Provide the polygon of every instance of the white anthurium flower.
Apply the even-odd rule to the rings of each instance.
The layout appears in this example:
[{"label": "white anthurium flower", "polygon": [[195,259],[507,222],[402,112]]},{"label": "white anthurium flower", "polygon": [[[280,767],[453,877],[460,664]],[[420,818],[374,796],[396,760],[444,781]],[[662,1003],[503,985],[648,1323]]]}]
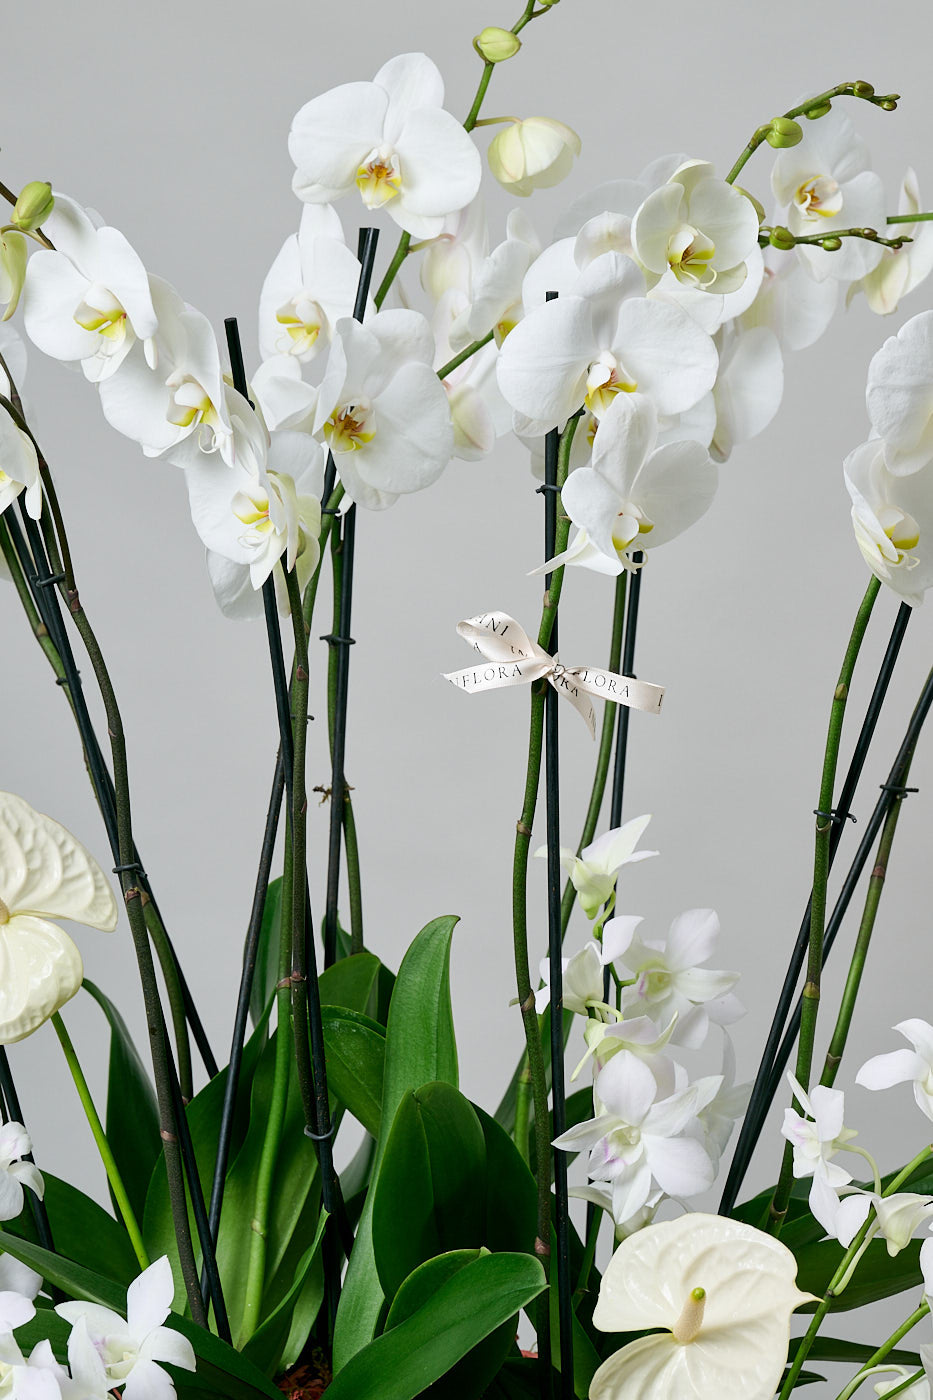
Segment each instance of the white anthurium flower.
[{"label": "white anthurium flower", "polygon": [[844,461],[845,482],[852,502],[851,516],[857,542],[864,558],[874,574],[911,605],[919,605],[933,578],[933,464],[908,476],[894,476],[884,462],[884,444],[875,438],[855,449]]},{"label": "white anthurium flower", "polygon": [[383,509],[393,504],[400,495],[424,489],[438,478],[453,455],[453,432],[446,393],[432,367],[435,350],[434,339],[426,319],[415,311],[400,309],[380,312],[364,326],[349,318],[339,322],[319,394],[314,430],[333,452],[339,476],[351,500],[369,509]]},{"label": "white anthurium flower", "polygon": [[[345,242],[339,217],[330,205],[304,205],[298,234],[287,239],[268,272],[259,297],[259,347],[263,361],[278,355],[290,355],[306,364],[328,348],[337,320],[353,314],[361,264]],[[374,309],[370,298],[368,310]]]},{"label": "white anthurium flower", "polygon": [[868,411],[874,431],[884,442],[885,465],[894,475],[905,476],[919,470],[933,458],[933,311],[926,311],[909,319],[895,336],[888,338],[870,361],[866,393]]},{"label": "white anthurium flower", "polygon": [[738,289],[747,277],[746,261],[757,248],[759,217],[750,200],[733,186],[714,177],[712,164],[694,159],[677,168],[666,183],[651,193],[633,216],[631,235],[636,256],[655,281],[670,270],[676,279],[692,289],[724,294]]},{"label": "white anthurium flower", "polygon": [[[896,225],[891,236],[903,235],[911,240],[898,249],[883,247],[881,259],[875,268],[858,282],[852,284],[847,291],[847,305],[860,290],[864,292],[870,309],[880,315],[888,315],[897,310],[900,299],[911,292],[933,272],[933,225],[928,221]],[[923,210],[916,173],[908,167],[901,189],[898,211],[899,215],[915,215]]]},{"label": "white anthurium flower", "polygon": [[459,121],[443,109],[444,83],[437,66],[422,53],[409,53],[392,58],[377,72],[373,81],[344,84],[309,101],[295,115],[289,138],[289,152],[297,168],[292,187],[300,199],[310,203],[329,203],[357,188],[368,209],[384,209],[401,228],[418,238],[432,238],[442,233],[445,217],[469,205],[479,190],[482,168],[478,151]]},{"label": "white anthurium flower", "polygon": [[912,1018],[897,1024],[894,1028],[913,1046],[912,1050],[903,1049],[870,1058],[859,1070],[856,1076],[856,1083],[871,1090],[882,1090],[903,1082],[912,1082],[915,1102],[927,1118],[933,1121],[933,1027],[923,1020]]},{"label": "white anthurium flower", "polygon": [[772,421],[781,403],[784,383],[783,358],[777,337],[772,330],[763,326],[743,330],[734,322],[729,322],[720,330],[717,337],[720,360],[720,372],[713,390],[713,398],[716,410],[716,424],[710,446],[711,455],[718,462],[726,462],[734,447],[751,440],[762,432]]},{"label": "white anthurium flower", "polygon": [[[639,916],[625,916],[609,921],[605,926],[601,943],[589,940],[581,951],[569,958],[562,958],[563,985],[563,1008],[587,1017],[591,1006],[603,1006],[603,972],[605,967],[612,964],[626,946],[640,920]],[[540,961],[540,977],[544,985],[536,992],[536,1009],[540,1015],[550,1003],[550,965],[548,957]]]},{"label": "white anthurium flower", "polygon": [[41,516],[43,493],[36,449],[29,435],[21,430],[5,410],[0,409],[0,514],[23,492],[27,512],[34,520]]},{"label": "white anthurium flower", "polygon": [[57,1305],[54,1311],[73,1325],[83,1319],[92,1344],[103,1362],[109,1387],[124,1385],[123,1400],[156,1400],[174,1394],[174,1387],[169,1376],[158,1363],[163,1362],[191,1371],[196,1369],[195,1355],[190,1342],[176,1330],[162,1325],[169,1314],[174,1291],[172,1273],[167,1257],[163,1255],[133,1281],[127,1291],[127,1315],[125,1320],[117,1313],[98,1304],[84,1301],[69,1301]]},{"label": "white anthurium flower", "polygon": [[574,157],[580,155],[581,143],[579,136],[567,125],[554,119],[542,117],[531,117],[508,122],[491,141],[487,154],[490,170],[499,183],[511,193],[527,197],[536,189],[550,188],[558,184],[570,173]]},{"label": "white anthurium flower", "polygon": [[741,974],[723,971],[713,971],[699,966],[712,956],[720,928],[718,916],[712,909],[692,909],[678,916],[672,923],[666,941],[641,940],[636,933],[620,960],[635,977],[635,984],[626,990],[626,1005],[663,1022],[676,1012],[678,1018],[672,1038],[674,1042],[695,1049],[704,1043],[711,1023],[728,1024],[740,1017],[745,1009],[730,992]]},{"label": "white anthurium flower", "polygon": [[[838,229],[872,227],[879,231],[885,228],[886,212],[883,185],[880,177],[869,169],[868,150],[856,133],[853,124],[840,108],[835,107],[823,117],[808,125],[801,143],[779,151],[772,170],[772,186],[775,198],[787,210],[783,221],[795,236],[829,235]],[[795,250],[817,282],[829,278],[842,281],[860,280],[879,263],[883,250],[875,243],[859,238],[844,238],[840,250],[830,253],[815,245],[798,245]]]},{"label": "white anthurium flower", "polygon": [[614,576],[633,566],[628,556],[632,550],[650,550],[673,539],[701,518],[712,502],[718,483],[718,472],[705,448],[691,439],[658,446],[658,416],[651,399],[640,393],[617,395],[599,422],[593,445],[592,466],[572,471],[561,491],[562,506],[579,531],[567,551],[533,572],[549,571],[561,563],[581,565]]},{"label": "white anthurium flower", "polygon": [[[874,1389],[877,1396],[882,1397],[901,1386],[908,1376],[915,1374],[914,1369],[893,1365],[883,1368],[891,1373],[889,1377],[875,1382]],[[912,1385],[903,1389],[898,1389],[899,1400],[931,1400],[930,1380],[928,1376],[923,1376]],[[933,1348],[920,1347],[921,1358],[924,1351],[933,1352]],[[933,1366],[928,1366],[928,1370],[933,1372]]]},{"label": "white anthurium flower", "polygon": [[118,914],[114,896],[101,868],[66,829],[11,793],[0,793],[0,1043],[7,1044],[20,1040],[34,1031],[78,991],[83,977],[82,959],[72,939],[51,920],[66,919],[108,931],[116,929]]},{"label": "white anthurium flower", "polygon": [[617,395],[639,391],[652,399],[659,414],[675,414],[691,407],[714,386],[718,357],[711,338],[678,307],[645,299],[643,275],[631,259],[610,252],[597,257],[578,278],[574,293],[537,307],[516,326],[502,346],[498,364],[499,385],[512,408],[541,424],[542,431],[563,422],[583,405],[601,420]]},{"label": "white anthurium flower", "polygon": [[[657,851],[639,851],[635,849],[651,818],[648,814],[633,819],[604,833],[581,851],[579,856],[570,848],[560,847],[561,863],[567,871],[586,917],[592,920],[615,889],[619,870],[625,865],[657,855]],[[547,849],[545,845],[534,852],[535,857],[547,858]]]},{"label": "white anthurium flower", "polygon": [[809,1117],[805,1118],[786,1108],[782,1133],[793,1145],[793,1174],[795,1178],[813,1176],[808,1202],[812,1213],[828,1234],[834,1234],[836,1215],[839,1209],[838,1188],[851,1182],[853,1176],[831,1159],[857,1134],[843,1125],[844,1093],[818,1084],[806,1093],[789,1071],[787,1077],[796,1098]]},{"label": "white anthurium flower", "polygon": [[15,1219],[23,1211],[24,1199],[24,1184],[28,1186],[40,1200],[44,1194],[44,1179],[34,1163],[23,1160],[32,1150],[31,1140],[23,1125],[12,1120],[0,1126],[0,1221]]},{"label": "white anthurium flower", "polygon": [[599,1109],[595,1118],[574,1126],[553,1141],[556,1147],[576,1152],[589,1148],[587,1171],[590,1178],[609,1182],[612,1190],[612,1212],[615,1220],[622,1223],[644,1207],[656,1184],[669,1195],[690,1196],[708,1188],[714,1180],[713,1164],[699,1141],[683,1135],[700,1109],[712,1098],[720,1084],[719,1076],[712,1076],[658,1101],[658,1084],[646,1063],[625,1049],[612,1057],[598,1075],[593,1090]]},{"label": "white anthurium flower", "polygon": [[652,1224],[622,1242],[605,1270],[592,1322],[607,1333],[655,1330],[615,1352],[597,1369],[590,1386],[590,1400],[735,1400],[772,1400],[787,1360],[791,1313],[803,1303],[816,1300],[796,1287],[797,1260],[781,1241],[739,1221],[693,1212],[672,1221]]},{"label": "white anthurium flower", "polygon": [[933,1197],[906,1192],[887,1196],[853,1187],[840,1202],[835,1218],[834,1235],[845,1248],[849,1246],[874,1206],[875,1214],[871,1233],[885,1239],[889,1256],[894,1256],[908,1245],[922,1222],[933,1215]]},{"label": "white anthurium flower", "polygon": [[820,282],[815,281],[800,260],[769,247],[762,250],[763,275],[759,291],[749,308],[742,313],[741,324],[743,330],[761,326],[773,331],[782,347],[792,351],[804,349],[815,343],[827,329],[835,313],[839,298],[839,283],[830,279]]},{"label": "white anthurium flower", "polygon": [[312,432],[318,397],[318,388],[303,381],[300,365],[293,356],[277,355],[265,360],[251,376],[250,390],[269,430],[290,429],[308,433]]},{"label": "white anthurium flower", "polygon": [[64,361],[80,361],[86,378],[96,383],[116,373],[136,341],[147,343],[156,335],[158,319],[150,291],[149,280],[143,264],[122,233],[112,227],[95,228],[87,213],[67,196],[55,194],[55,206],[44,228],[56,250],[42,249],[33,254],[28,263],[23,297],[24,323],[28,335],[43,353]]},{"label": "white anthurium flower", "polygon": [[0,1400],[106,1400],[106,1392],[80,1391],[73,1389],[67,1371],[56,1362],[50,1342],[45,1339],[36,1344],[27,1359],[11,1333],[0,1334]]}]

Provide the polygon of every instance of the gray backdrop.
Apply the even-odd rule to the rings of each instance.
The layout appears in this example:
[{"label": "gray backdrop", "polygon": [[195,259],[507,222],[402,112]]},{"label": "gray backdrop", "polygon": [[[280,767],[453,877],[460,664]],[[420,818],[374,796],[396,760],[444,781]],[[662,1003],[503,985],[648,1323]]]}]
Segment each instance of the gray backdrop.
[{"label": "gray backdrop", "polygon": [[[684,907],[714,905],[724,926],[719,966],[741,969],[749,1015],[735,1030],[742,1078],[753,1074],[764,1026],[809,887],[813,820],[828,710],[846,638],[868,576],[852,537],[840,461],[868,433],[863,394],[867,362],[886,335],[933,299],[927,286],[883,323],[859,299],[816,347],[789,359],[780,418],[723,468],[720,495],[703,524],[655,556],[645,579],[637,672],[669,688],[663,718],[633,715],[626,814],[655,813],[645,842],[663,854],[625,877],[620,909],[645,915],[657,938]],[[45,177],[125,231],[150,269],[169,279],[216,324],[237,313],[252,365],[260,283],[283,238],[298,226],[285,136],[296,108],[331,84],[369,77],[393,53],[423,48],[444,71],[451,111],[466,112],[480,68],[469,41],[485,23],[513,23],[519,4],[268,4],[260,8],[163,0],[157,8],[98,2],[17,8],[6,17],[1,178],[10,186]],[[452,987],[465,1091],[492,1110],[521,1045],[512,974],[509,913],[511,845],[523,784],[528,697],[513,692],[465,699],[438,674],[467,663],[456,620],[495,607],[537,627],[541,583],[525,574],[540,559],[541,503],[516,443],[504,440],[489,461],[452,464],[435,488],[359,521],[348,767],[363,850],[367,944],[393,966],[429,917],[457,911]],[[228,623],[216,610],[179,475],[109,430],[82,377],[32,351],[28,393],[70,526],[82,596],[109,659],[126,722],[138,843],[219,1053],[229,1042],[238,967],[277,740],[263,626]],[[862,77],[905,97],[897,114],[847,103],[887,184],[891,211],[908,162],[933,201],[928,7],[909,0],[889,18],[869,3],[698,6],[677,0],[658,7],[567,0],[526,30],[523,54],[496,73],[484,111],[558,116],[580,132],[584,150],[570,182],[524,203],[544,239],[569,199],[609,177],[634,176],[654,156],[675,149],[713,160],[723,174],[756,125],[815,89]],[[61,820],[109,864],[71,719],[10,589],[2,590],[2,785]],[[908,1015],[933,1019],[930,956],[930,740],[923,740],[912,777],[922,791],[905,809],[841,1087],[866,1056],[902,1044],[889,1027]],[[102,1196],[105,1182],[48,1027],[10,1055],[40,1163]],[[866,819],[930,662],[930,618],[915,616],[855,811]],[[914,1153],[929,1133],[905,1086],[880,1099],[854,1088],[846,1117],[888,1170]],[[577,569],[566,579],[560,636],[568,662],[604,660],[612,582]],[[143,1030],[134,960],[125,920],[117,933],[77,932],[87,971]],[[576,842],[596,750],[568,706],[562,732],[565,842]],[[860,717],[898,604],[881,596],[851,697],[850,716]],[[97,1008],[79,996],[66,1015],[102,1099],[105,1043]],[[329,599],[323,588],[313,644],[312,711],[320,714]],[[847,958],[841,948],[828,975],[817,1057],[820,1062]],[[320,908],[326,808],[311,811],[313,897]],[[534,863],[531,931],[535,958],[544,951],[543,863]],[[773,1178],[782,1145],[774,1125],[751,1173],[756,1187]],[[313,725],[308,785],[327,780],[323,724]],[[767,148],[747,168],[744,182],[769,204]],[[494,243],[513,200],[494,188],[488,193]],[[349,200],[340,209],[351,238],[364,210]],[[915,1305],[912,1292],[887,1310],[893,1325]]]}]

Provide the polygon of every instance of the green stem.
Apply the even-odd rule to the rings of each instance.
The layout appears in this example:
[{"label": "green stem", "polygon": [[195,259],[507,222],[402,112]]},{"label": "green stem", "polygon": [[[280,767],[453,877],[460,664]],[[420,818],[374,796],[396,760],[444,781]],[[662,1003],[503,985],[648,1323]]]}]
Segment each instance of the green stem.
[{"label": "green stem", "polygon": [[[905,236],[887,239],[879,235],[876,229],[861,227],[842,229],[832,229],[820,234],[804,235],[792,235],[788,229],[781,229],[782,238],[789,237],[793,239],[793,246],[811,246],[824,247],[827,239],[857,238],[872,242],[884,247],[898,249],[913,239]],[[759,244],[767,247],[770,243],[770,235],[774,231],[771,226],[763,225],[759,233]],[[784,242],[780,246],[783,251],[790,251]]]},{"label": "green stem", "polygon": [[916,222],[933,221],[933,212],[919,212],[915,214],[908,214],[887,216],[886,221],[887,224],[911,224]]},{"label": "green stem", "polygon": [[140,895],[146,926],[157,955],[168,997],[176,1047],[180,1093],[186,1104],[194,1097],[192,1060],[185,1004],[178,975],[177,964],[163,923],[156,906],[145,891]]},{"label": "green stem", "polygon": [[861,1384],[870,1370],[876,1368],[890,1353],[910,1330],[930,1313],[930,1304],[925,1298],[916,1309],[863,1364],[856,1376],[848,1383],[840,1393],[836,1400],[849,1400]]},{"label": "green stem", "polygon": [[[896,797],[887,815],[880,840],[875,864],[871,874],[863,912],[834,1030],[826,1056],[820,1084],[831,1087],[835,1079],[847,1040],[884,885],[902,802]],[[912,757],[912,750],[904,767],[901,782],[906,783]]]},{"label": "green stem", "polygon": [[[808,959],[805,985],[802,993],[796,1076],[804,1091],[809,1087],[820,992],[830,856],[830,836],[833,822],[832,809],[836,769],[848,692],[860,648],[880,586],[880,580],[873,576],[866,590],[855,621],[843,661],[831,708],[815,825],[814,862]],[[789,1140],[785,1145],[780,1175],[769,1209],[769,1231],[778,1235],[785,1217],[792,1183],[793,1147]]]},{"label": "green stem", "polygon": [[374,298],[374,302],[377,310],[381,308],[391,286],[409,251],[412,235],[403,231],[395,252]]},{"label": "green stem", "polygon": [[442,380],[491,341],[495,331],[491,329],[487,334],[480,339],[473,342],[455,356],[437,371],[438,378]]},{"label": "green stem", "polygon": [[343,827],[349,902],[350,926],[350,949],[351,955],[364,951],[363,918],[360,861],[355,819],[349,789],[346,789],[343,816]]},{"label": "green stem", "polygon": [[115,1199],[122,1215],[137,1260],[142,1270],[148,1268],[150,1263],[136,1219],[107,1137],[96,1109],[86,1080],[69,1034],[59,1012],[54,1012],[51,1019],[63,1051],[108,1178]]}]

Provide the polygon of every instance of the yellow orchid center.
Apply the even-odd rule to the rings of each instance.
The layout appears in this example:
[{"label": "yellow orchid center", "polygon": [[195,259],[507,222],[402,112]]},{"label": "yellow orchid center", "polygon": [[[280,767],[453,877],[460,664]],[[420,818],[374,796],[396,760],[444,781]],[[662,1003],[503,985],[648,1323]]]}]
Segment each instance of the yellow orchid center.
[{"label": "yellow orchid center", "polygon": [[654,527],[653,523],[643,512],[633,505],[627,503],[618,514],[612,528],[612,543],[621,556],[640,535],[649,533]]},{"label": "yellow orchid center", "polygon": [[356,182],[364,203],[368,208],[379,209],[398,195],[402,181],[400,164],[396,152],[390,146],[381,146],[373,149],[358,168],[356,174]]},{"label": "yellow orchid center", "polygon": [[324,435],[332,452],[339,453],[357,450],[373,440],[375,436],[375,415],[372,405],[363,399],[337,407],[324,426]]},{"label": "yellow orchid center", "polygon": [[75,310],[74,319],[77,324],[89,332],[96,332],[108,339],[121,342],[126,332],[126,312],[122,305],[109,289],[99,283],[93,283],[88,288],[84,299]]},{"label": "yellow orchid center", "polygon": [[710,238],[692,225],[684,224],[672,235],[668,243],[667,260],[678,281],[690,285],[709,286],[716,278],[716,273],[710,264],[715,255],[715,245]]},{"label": "yellow orchid center", "polygon": [[238,491],[233,498],[232,506],[234,514],[245,525],[252,527],[253,532],[262,534],[267,533],[272,527],[269,515],[270,506],[268,495],[261,491],[254,494]]},{"label": "yellow orchid center", "polygon": [[893,506],[886,506],[879,511],[878,518],[884,532],[902,556],[904,552],[914,549],[919,544],[920,528],[915,519],[905,511]]},{"label": "yellow orchid center", "polygon": [[198,420],[215,428],[218,420],[215,408],[208,393],[197,380],[182,371],[175,371],[167,381],[167,385],[172,391],[171,399],[167,414],[168,421],[179,427],[188,428]]},{"label": "yellow orchid center", "polygon": [[319,303],[300,291],[276,312],[276,321],[284,327],[285,333],[276,344],[283,353],[300,355],[310,351],[315,344],[327,319]]},{"label": "yellow orchid center", "polygon": [[585,404],[597,418],[606,412],[616,394],[620,392],[637,392],[637,382],[611,352],[604,352],[589,366],[586,383]]},{"label": "yellow orchid center", "polygon": [[829,175],[815,175],[802,182],[798,188],[794,197],[794,202],[800,213],[806,217],[832,217],[841,211],[843,204],[843,197],[839,184]]},{"label": "yellow orchid center", "polygon": [[690,1293],[685,1303],[682,1311],[672,1331],[674,1340],[683,1345],[690,1343],[697,1337],[701,1329],[705,1310],[706,1296],[706,1290],[701,1287],[695,1287]]},{"label": "yellow orchid center", "polygon": [[7,923],[11,917],[9,908],[0,897],[0,925],[3,925]]}]

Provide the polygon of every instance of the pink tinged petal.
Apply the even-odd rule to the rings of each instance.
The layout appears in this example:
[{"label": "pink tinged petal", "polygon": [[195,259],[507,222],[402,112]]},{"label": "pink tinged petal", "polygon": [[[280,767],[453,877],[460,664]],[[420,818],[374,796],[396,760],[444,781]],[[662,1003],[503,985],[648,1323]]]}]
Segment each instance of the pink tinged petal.
[{"label": "pink tinged petal", "polygon": [[69,936],[55,925],[29,915],[16,915],[0,928],[0,1044],[8,1044],[25,1038],[77,993],[83,978],[83,967],[79,951]]},{"label": "pink tinged petal", "polygon": [[645,1142],[646,1157],[654,1178],[667,1194],[675,1196],[692,1196],[710,1187],[715,1177],[715,1170],[707,1152],[699,1142],[690,1138],[666,1138],[658,1139],[646,1137]]},{"label": "pink tinged petal", "polygon": [[594,1087],[597,1097],[607,1110],[627,1124],[637,1126],[643,1122],[654,1104],[657,1094],[657,1083],[647,1065],[630,1051],[623,1049],[615,1054],[597,1076]]},{"label": "pink tinged petal", "polygon": [[64,256],[57,252],[41,250],[30,256],[23,296],[24,325],[27,333],[37,347],[51,357],[67,361],[84,359],[95,354],[99,346],[99,337],[95,332],[87,331],[74,320],[74,312],[83,300],[88,285],[87,281]]},{"label": "pink tinged petal", "polygon": [[498,387],[509,404],[527,417],[556,425],[561,424],[583,403],[588,366],[600,350],[594,338],[589,305],[581,298],[569,296],[544,305],[533,311],[511,331],[503,344],[497,366]]},{"label": "pink tinged petal", "polygon": [[673,920],[666,942],[666,960],[668,966],[673,972],[695,967],[707,960],[712,955],[720,930],[719,917],[713,909],[694,909],[685,912]]},{"label": "pink tinged petal", "polygon": [[80,1386],[84,1387],[88,1395],[105,1395],[108,1389],[106,1370],[102,1358],[93,1344],[88,1331],[88,1319],[82,1315],[74,1319],[68,1342],[68,1360],[73,1380]]},{"label": "pink tinged petal", "polygon": [[718,366],[718,356],[712,340],[681,308],[636,297],[622,304],[613,348],[637,383],[640,390],[652,397],[659,414],[670,415],[686,411],[699,401],[714,385]]},{"label": "pink tinged petal", "polygon": [[339,86],[311,100],[300,109],[293,121],[288,142],[289,153],[297,169],[293,179],[293,188],[300,198],[317,203],[329,202],[353,188],[358,168],[373,149],[382,142],[385,118],[389,103],[388,93],[374,83],[358,82]]},{"label": "pink tinged petal", "polygon": [[929,1072],[929,1064],[913,1051],[902,1049],[890,1053],[872,1057],[859,1070],[856,1075],[856,1083],[870,1090],[884,1090],[902,1082],[923,1080]]}]

